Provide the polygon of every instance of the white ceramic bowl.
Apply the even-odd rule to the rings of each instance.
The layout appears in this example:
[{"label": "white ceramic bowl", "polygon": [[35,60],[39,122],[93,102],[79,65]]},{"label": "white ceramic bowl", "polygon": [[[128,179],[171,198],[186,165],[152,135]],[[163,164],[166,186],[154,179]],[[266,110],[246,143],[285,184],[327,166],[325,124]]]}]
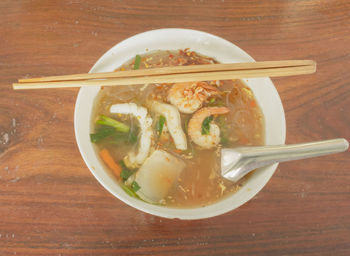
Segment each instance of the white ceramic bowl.
[{"label": "white ceramic bowl", "polygon": [[[106,171],[97,156],[89,137],[91,124],[91,115],[94,99],[100,88],[96,87],[86,87],[80,89],[76,103],[74,120],[76,140],[83,159],[94,176],[109,192],[127,204],[142,211],[155,215],[168,218],[191,219],[198,219],[216,216],[230,211],[240,206],[252,198],[261,190],[271,177],[277,167],[277,164],[262,168],[255,172],[243,187],[236,193],[220,201],[205,207],[182,209],[152,205],[131,197],[124,192],[110,173]],[[210,34],[198,31],[185,29],[159,29],[138,34],[119,43],[104,54],[91,69],[89,73],[112,71],[138,54],[142,54],[154,50],[174,50],[188,48],[197,52],[214,58],[222,63],[245,62],[254,62],[253,58],[231,42]],[[273,84],[269,78],[244,79],[248,85],[253,91],[265,117],[266,144],[270,145],[277,144],[284,144],[286,132],[284,110],[279,96]]]}]

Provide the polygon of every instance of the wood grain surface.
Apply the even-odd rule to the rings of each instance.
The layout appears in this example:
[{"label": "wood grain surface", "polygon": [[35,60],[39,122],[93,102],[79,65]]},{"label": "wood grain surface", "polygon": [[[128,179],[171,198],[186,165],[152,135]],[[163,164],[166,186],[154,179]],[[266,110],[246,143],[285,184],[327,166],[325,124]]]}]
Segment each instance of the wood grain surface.
[{"label": "wood grain surface", "polygon": [[350,139],[350,71],[350,2],[346,0],[313,0],[209,1],[205,0],[181,1],[96,1],[71,0],[67,1],[21,1],[1,0],[0,6],[0,255],[350,255],[350,165],[349,152],[313,159],[281,164],[267,186],[252,200],[236,210],[218,217],[194,221],[169,220],[152,216],[129,207],[108,193],[94,178],[82,160],[75,141],[73,126],[73,112],[78,89],[12,91],[11,84],[18,78],[87,72],[101,55],[116,43],[139,32],[166,27],[190,28],[205,31],[222,37],[238,45],[257,60],[312,59],[318,62],[318,72],[312,75],[273,79],[283,101],[287,123],[287,144],[340,137]]}]

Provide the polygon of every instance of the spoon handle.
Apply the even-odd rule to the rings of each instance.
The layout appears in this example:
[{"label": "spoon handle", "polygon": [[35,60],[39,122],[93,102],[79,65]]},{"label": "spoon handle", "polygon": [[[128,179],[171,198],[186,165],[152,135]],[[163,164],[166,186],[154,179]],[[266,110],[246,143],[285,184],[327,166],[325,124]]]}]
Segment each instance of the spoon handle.
[{"label": "spoon handle", "polygon": [[315,157],[344,151],[348,149],[349,144],[346,139],[336,139],[320,141],[306,143],[285,145],[276,145],[256,147],[251,148],[246,150],[242,147],[240,151],[245,154],[251,156],[258,157],[260,160],[265,161],[281,162]]},{"label": "spoon handle", "polygon": [[240,147],[233,149],[223,149],[222,168],[222,173],[224,177],[233,181],[237,181],[251,171],[257,168],[280,162],[310,158],[345,151],[348,149],[349,144],[347,140],[340,138],[342,139],[336,139],[313,142],[308,143],[285,145],[274,145],[251,147]]}]

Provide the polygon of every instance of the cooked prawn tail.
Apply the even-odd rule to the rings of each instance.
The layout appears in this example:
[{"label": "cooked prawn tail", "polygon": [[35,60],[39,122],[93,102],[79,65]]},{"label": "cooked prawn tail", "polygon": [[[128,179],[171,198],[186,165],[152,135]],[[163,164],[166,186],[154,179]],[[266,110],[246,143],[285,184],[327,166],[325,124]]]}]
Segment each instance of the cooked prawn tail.
[{"label": "cooked prawn tail", "polygon": [[225,114],[229,112],[230,112],[229,108],[225,107],[210,107],[212,108],[207,108],[209,109],[209,113],[212,115]]}]

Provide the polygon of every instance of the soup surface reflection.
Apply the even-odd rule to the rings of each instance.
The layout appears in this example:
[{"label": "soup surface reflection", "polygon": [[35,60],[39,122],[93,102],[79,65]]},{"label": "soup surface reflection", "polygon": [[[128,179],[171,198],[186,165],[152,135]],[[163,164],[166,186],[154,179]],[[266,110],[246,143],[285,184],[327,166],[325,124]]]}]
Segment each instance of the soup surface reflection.
[{"label": "soup surface reflection", "polygon": [[[94,105],[91,140],[96,146],[96,150],[109,171],[113,174],[126,193],[151,203],[188,208],[208,205],[238,190],[249,177],[244,178],[235,184],[222,178],[220,174],[220,148],[241,145],[264,145],[264,121],[262,113],[252,92],[241,80],[226,80],[171,84],[158,84],[106,87],[101,88]],[[172,66],[218,63],[213,59],[185,49],[177,51],[158,51],[138,56],[115,71]]]}]

